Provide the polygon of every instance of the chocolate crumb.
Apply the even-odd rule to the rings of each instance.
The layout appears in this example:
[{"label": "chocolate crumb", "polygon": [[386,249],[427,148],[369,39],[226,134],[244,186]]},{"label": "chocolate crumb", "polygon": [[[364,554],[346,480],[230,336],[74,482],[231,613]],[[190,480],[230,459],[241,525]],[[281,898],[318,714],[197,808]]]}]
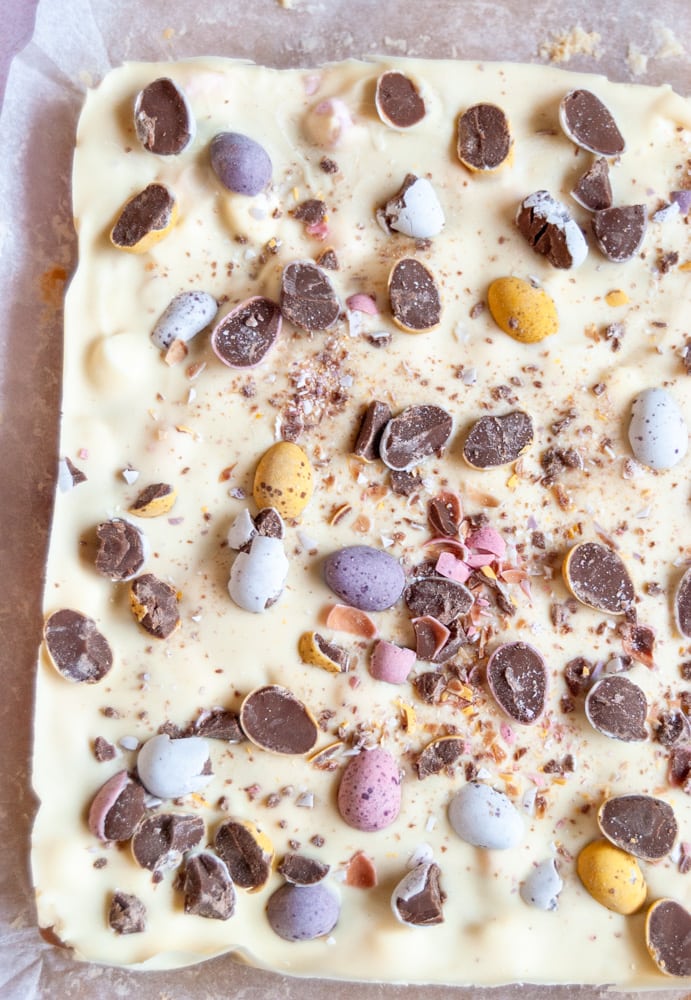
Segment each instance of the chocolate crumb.
[{"label": "chocolate crumb", "polygon": [[145,932],[146,928],[146,908],[140,899],[135,895],[116,890],[113,894],[108,913],[108,924],[118,934],[122,935]]}]

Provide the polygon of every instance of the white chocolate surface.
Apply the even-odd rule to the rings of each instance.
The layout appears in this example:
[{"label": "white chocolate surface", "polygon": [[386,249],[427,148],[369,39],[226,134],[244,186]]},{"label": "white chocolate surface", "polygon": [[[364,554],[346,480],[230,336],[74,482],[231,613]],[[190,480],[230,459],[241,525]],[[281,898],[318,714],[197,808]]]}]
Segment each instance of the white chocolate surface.
[{"label": "white chocolate surface", "polygon": [[[680,360],[688,298],[688,228],[679,217],[649,227],[642,256],[622,265],[608,263],[593,247],[577,272],[557,271],[531,250],[511,222],[518,202],[541,187],[566,203],[575,179],[590,163],[558,130],[558,100],[573,86],[589,86],[606,102],[627,139],[627,152],[611,171],[616,203],[644,201],[652,213],[683,180],[691,122],[688,104],[665,89],[632,88],[537,67],[424,62],[411,66],[428,103],[428,115],[409,135],[386,128],[372,103],[377,64],[348,63],[319,72],[275,71],[209,59],[169,65],[130,65],[114,72],[87,100],[78,135],[73,193],[81,262],[67,299],[61,452],[87,473],[88,482],[57,496],[45,598],[45,613],[71,606],[94,618],[114,649],[116,664],[104,682],[90,687],[68,684],[41,656],[36,711],[35,789],[41,800],[32,855],[40,919],[84,959],[161,969],[233,950],[262,965],[297,974],[417,982],[616,982],[621,986],[670,985],[645,953],[642,914],[622,918],[590,899],[575,874],[575,855],[597,832],[595,813],[605,793],[656,793],[674,806],[683,840],[691,840],[691,798],[667,783],[667,751],[657,743],[623,744],[594,733],[581,711],[562,713],[563,665],[576,654],[603,661],[621,650],[614,622],[584,607],[570,618],[574,631],[554,633],[548,608],[568,597],[555,559],[547,576],[530,541],[533,521],[560,557],[575,540],[612,536],[637,588],[639,621],[656,628],[656,670],[636,663],[629,676],[647,692],[651,721],[684,690],[678,667],[691,653],[674,626],[672,592],[691,554],[688,532],[689,456],[675,469],[623,478],[630,402],[642,388],[664,384],[690,421],[688,380]],[[370,891],[341,886],[342,914],[330,940],[289,945],[270,932],[263,910],[279,876],[255,896],[239,892],[237,914],[226,923],[185,915],[170,872],[157,887],[124,848],[103,848],[88,831],[85,816],[91,797],[112,773],[135,762],[129,751],[101,765],[90,750],[95,737],[148,739],[166,720],[184,726],[211,705],[237,709],[244,693],[261,683],[283,683],[317,714],[334,709],[319,746],[333,742],[338,725],[373,724],[405,772],[401,817],[387,830],[365,835],[345,826],[334,808],[339,772],[320,772],[305,760],[209,741],[215,776],[203,795],[180,806],[205,817],[210,838],[226,815],[255,820],[283,855],[290,839],[332,867],[332,883],[345,862],[360,848],[375,859],[380,885]],[[524,561],[531,573],[532,603],[515,587],[518,609],[489,643],[527,638],[550,664],[550,707],[538,727],[508,729],[484,684],[476,691],[473,712],[427,707],[407,688],[376,681],[367,673],[368,644],[323,628],[323,611],[334,599],[320,578],[319,558],[348,543],[383,544],[408,567],[423,561],[427,502],[444,488],[459,491],[467,514],[485,513],[508,540],[525,544]],[[282,265],[324,249],[288,213],[300,200],[323,195],[340,270],[330,275],[343,301],[355,292],[375,293],[381,316],[361,318],[365,331],[390,330],[392,343],[377,350],[343,321],[331,332],[310,337],[286,324],[278,343],[260,367],[244,375],[223,367],[200,333],[183,364],[168,368],[150,339],[151,328],[175,294],[194,287],[228,299],[223,311],[255,293],[277,298]],[[342,360],[334,385],[348,395],[342,412],[322,414],[301,404],[308,427],[299,439],[316,468],[315,496],[285,540],[291,568],[281,601],[261,616],[241,611],[228,598],[228,526],[250,500],[254,466],[280,432],[276,418],[304,374],[323,383],[318,354],[328,344]],[[93,570],[93,529],[99,521],[124,513],[143,484],[169,481],[179,492],[172,515],[143,523],[153,551],[145,567],[181,591],[182,628],[163,643],[142,632],[128,610],[127,585],[111,584]],[[445,808],[464,772],[418,781],[410,760],[435,734],[457,726],[488,782],[520,802],[536,786],[547,802],[544,817],[527,814],[523,845],[501,853],[470,848],[453,835]],[[362,410],[373,397],[387,400],[396,412],[413,403],[435,402],[453,413],[456,430],[443,459],[423,463],[424,489],[415,503],[389,493],[383,464],[363,465],[348,455]],[[537,278],[557,303],[561,331],[541,344],[519,345],[495,327],[487,310],[469,317],[491,280],[506,274]],[[140,87],[166,73],[183,87],[197,119],[197,138],[179,158],[158,158],[139,147],[130,109]],[[482,99],[506,109],[515,135],[514,163],[493,177],[470,175],[455,158],[454,123],[459,111]],[[537,441],[517,469],[472,470],[461,459],[462,433],[477,417],[517,406],[534,415]],[[180,222],[149,254],[135,257],[112,248],[106,236],[124,200],[155,179],[171,186],[180,201]],[[394,260],[414,254],[438,276],[444,304],[440,328],[412,336],[395,328],[387,308],[386,281]],[[216,132],[231,127],[261,141],[274,161],[273,185],[267,195],[248,199],[223,192],[208,166],[207,144]],[[408,171],[431,178],[447,222],[428,250],[380,231],[374,211],[396,192]],[[422,842],[432,846],[447,897],[444,924],[416,931],[395,922],[389,896]],[[540,482],[539,454],[554,442],[549,426],[573,406],[578,413],[556,444],[579,449],[586,468],[563,473],[568,509]],[[301,132],[306,110],[329,96],[345,100],[355,122],[336,148],[318,149]],[[527,908],[517,889],[532,867],[557,849],[564,884],[556,913]],[[358,656],[353,672],[335,676],[299,662],[297,639],[315,626]],[[107,901],[114,887],[139,895],[150,916],[146,933],[117,938],[106,926]],[[690,904],[689,877],[678,874],[678,858],[643,866],[651,900],[667,895]],[[407,613],[400,608],[374,615],[383,638],[413,645]],[[546,761],[572,753],[576,767],[562,779],[539,771]],[[594,334],[615,321],[626,325],[619,352]],[[405,733],[398,699],[416,707],[417,727]],[[680,254],[667,274],[656,269],[662,251]],[[339,173],[326,175],[317,165],[324,154],[338,162]],[[612,308],[604,296],[619,287],[629,303]],[[129,464],[142,473],[133,487],[120,474]],[[291,786],[276,808],[266,807],[266,796]],[[330,526],[331,512],[347,502],[352,511]],[[314,793],[314,809],[295,805],[302,791]],[[478,372],[469,386],[457,376],[460,365]],[[588,215],[573,202],[572,214],[585,226]],[[491,396],[505,384],[516,401]],[[244,789],[257,783],[261,790],[253,802]],[[272,238],[279,252],[259,256]],[[193,381],[187,369],[206,364]],[[228,494],[244,488],[246,503]],[[645,593],[654,580],[663,593]]]}]

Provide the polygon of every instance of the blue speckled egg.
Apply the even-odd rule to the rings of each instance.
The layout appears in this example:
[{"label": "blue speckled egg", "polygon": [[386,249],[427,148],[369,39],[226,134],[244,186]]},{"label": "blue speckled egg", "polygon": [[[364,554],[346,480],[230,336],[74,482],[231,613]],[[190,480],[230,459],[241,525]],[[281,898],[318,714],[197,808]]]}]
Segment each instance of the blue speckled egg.
[{"label": "blue speckled egg", "polygon": [[338,808],[342,817],[350,826],[363,831],[370,832],[383,829],[395,821],[401,808],[401,779],[397,761],[384,748],[378,747],[371,750],[363,751],[349,761],[343,773],[338,792]]},{"label": "blue speckled egg", "polygon": [[681,461],[687,452],[689,432],[683,416],[675,400],[665,389],[651,388],[640,392],[633,401],[628,434],[632,450],[637,460],[642,464],[652,469],[659,470],[671,468]]},{"label": "blue speckled egg", "polygon": [[367,546],[350,546],[339,550],[328,556],[324,563],[324,578],[327,584],[345,603],[364,611],[380,611],[390,608],[401,596],[405,583],[405,576],[402,568],[397,560],[385,551]]},{"label": "blue speckled egg", "polygon": [[288,941],[299,941],[310,940],[328,935],[336,925],[340,914],[340,902],[334,892],[322,883],[305,886],[286,883],[274,892],[268,900],[266,912],[270,926],[277,935]]},{"label": "blue speckled egg", "polygon": [[270,184],[272,173],[272,165],[269,155],[258,142],[240,133],[230,132],[221,132],[215,136],[210,145],[210,157],[213,170],[223,185],[232,192],[250,196],[257,195]]},{"label": "blue speckled egg", "polygon": [[469,782],[454,795],[448,806],[448,816],[451,826],[459,837],[474,846],[490,849],[505,849],[517,846],[522,841],[524,829],[522,817],[509,798],[502,792],[480,782]]}]

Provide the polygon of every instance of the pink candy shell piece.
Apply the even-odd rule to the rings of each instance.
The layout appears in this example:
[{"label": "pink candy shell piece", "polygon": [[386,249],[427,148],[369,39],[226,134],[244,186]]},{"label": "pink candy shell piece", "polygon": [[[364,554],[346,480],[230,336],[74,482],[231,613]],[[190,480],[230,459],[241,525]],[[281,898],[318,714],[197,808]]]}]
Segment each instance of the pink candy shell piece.
[{"label": "pink candy shell piece", "polygon": [[369,668],[370,673],[375,679],[394,684],[401,684],[405,682],[416,660],[416,655],[414,651],[408,648],[399,646],[385,640],[380,640],[375,644],[370,661]]},{"label": "pink candy shell piece", "polygon": [[463,560],[456,557],[451,552],[442,552],[439,557],[436,564],[435,569],[441,575],[456,582],[463,584],[468,580],[472,572],[471,568]]},{"label": "pink candy shell piece", "polygon": [[130,779],[127,772],[123,770],[113,775],[97,792],[90,806],[88,817],[88,825],[90,832],[104,842],[107,840],[105,833],[105,819]]}]

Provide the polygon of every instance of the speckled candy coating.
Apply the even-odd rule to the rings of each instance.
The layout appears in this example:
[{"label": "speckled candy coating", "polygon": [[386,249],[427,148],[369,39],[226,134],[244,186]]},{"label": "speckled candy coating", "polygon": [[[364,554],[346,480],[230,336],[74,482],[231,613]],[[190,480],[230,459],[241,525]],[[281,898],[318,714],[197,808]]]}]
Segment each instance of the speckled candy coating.
[{"label": "speckled candy coating", "polygon": [[371,832],[383,829],[395,821],[399,813],[401,805],[401,782],[398,762],[382,747],[358,753],[345,767],[338,790],[338,808],[343,819],[352,827],[367,832]]},{"label": "speckled candy coating", "polygon": [[367,546],[348,546],[333,553],[326,558],[323,569],[325,582],[344,602],[364,611],[380,611],[390,608],[401,596],[405,583],[405,575],[399,562],[386,551]]},{"label": "speckled candy coating", "polygon": [[210,156],[212,168],[222,184],[232,192],[249,196],[257,195],[266,188],[271,179],[272,165],[268,154],[258,142],[244,134],[233,132],[221,132],[215,136],[210,145]]},{"label": "speckled candy coating", "polygon": [[676,401],[665,389],[651,388],[643,391],[633,401],[628,433],[633,453],[639,462],[655,470],[664,470],[677,465],[684,457],[688,448],[689,431],[683,415]]},{"label": "speckled candy coating", "polygon": [[274,932],[285,940],[295,942],[310,940],[328,935],[336,925],[340,914],[340,903],[334,892],[321,883],[305,886],[286,883],[273,893],[267,902],[267,919]]}]

